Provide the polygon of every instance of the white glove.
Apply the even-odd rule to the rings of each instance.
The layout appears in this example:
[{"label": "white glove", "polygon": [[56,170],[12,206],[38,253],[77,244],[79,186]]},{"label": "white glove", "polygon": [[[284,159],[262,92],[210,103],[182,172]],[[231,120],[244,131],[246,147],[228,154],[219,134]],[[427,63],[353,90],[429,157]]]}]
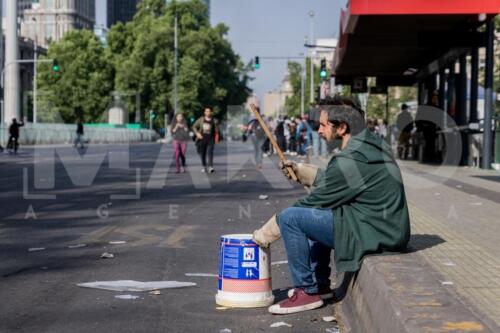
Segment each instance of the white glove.
[{"label": "white glove", "polygon": [[277,223],[277,218],[276,214],[269,219],[267,223],[263,225],[260,229],[254,231],[252,239],[256,243],[261,247],[266,248],[272,243],[277,240],[281,237],[279,225]]},{"label": "white glove", "polygon": [[319,168],[315,165],[303,163],[297,163],[287,160],[283,161],[285,162],[280,162],[280,167],[282,171],[287,178],[292,179],[287,167],[291,167],[294,171],[298,179],[299,183],[309,187],[313,185]]}]

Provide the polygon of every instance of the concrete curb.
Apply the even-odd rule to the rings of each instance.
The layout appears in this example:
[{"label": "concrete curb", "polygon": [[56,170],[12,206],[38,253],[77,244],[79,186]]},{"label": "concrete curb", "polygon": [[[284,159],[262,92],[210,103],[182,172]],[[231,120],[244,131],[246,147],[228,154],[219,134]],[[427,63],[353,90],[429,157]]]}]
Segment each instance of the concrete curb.
[{"label": "concrete curb", "polygon": [[485,332],[492,333],[496,331],[487,324],[469,307],[464,304],[451,292],[446,289],[454,287],[442,285],[440,281],[429,272],[431,270],[416,253],[398,255],[365,257],[361,270],[356,274],[344,274],[343,285],[337,289],[337,297],[343,300],[335,305],[335,311],[341,322],[344,333],[378,332],[383,333],[391,332],[406,333],[439,332]]}]

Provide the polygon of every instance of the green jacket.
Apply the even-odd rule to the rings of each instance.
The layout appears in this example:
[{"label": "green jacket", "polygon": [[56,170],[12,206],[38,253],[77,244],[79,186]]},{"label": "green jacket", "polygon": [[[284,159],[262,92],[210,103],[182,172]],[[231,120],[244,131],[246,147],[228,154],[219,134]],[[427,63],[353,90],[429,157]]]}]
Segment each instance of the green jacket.
[{"label": "green jacket", "polygon": [[331,158],[325,171],[319,170],[313,186],[313,191],[306,197],[298,201],[294,206],[301,207],[332,209],[334,219],[333,228],[335,244],[334,254],[337,272],[358,271],[364,255],[389,251],[405,251],[410,235],[410,224],[406,199],[400,171],[395,161],[390,148],[381,138],[365,130],[350,139],[346,148]]}]

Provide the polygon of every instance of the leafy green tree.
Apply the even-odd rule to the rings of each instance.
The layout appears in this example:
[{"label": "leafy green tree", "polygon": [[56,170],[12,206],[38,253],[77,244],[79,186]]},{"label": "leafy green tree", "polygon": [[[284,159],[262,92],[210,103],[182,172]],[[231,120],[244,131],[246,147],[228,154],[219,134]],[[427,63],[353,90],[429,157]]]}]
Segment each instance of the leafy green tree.
[{"label": "leafy green tree", "polygon": [[39,100],[41,105],[39,116],[40,121],[54,121],[59,115],[63,122],[74,122],[78,119],[88,122],[102,121],[105,110],[110,100],[110,96],[113,89],[113,80],[114,70],[109,57],[104,50],[98,39],[91,31],[81,30],[67,32],[62,40],[51,45],[45,58],[55,59],[60,67],[59,71],[54,71],[52,63],[39,63],[38,84],[40,95]]},{"label": "leafy green tree", "polygon": [[[288,97],[285,102],[285,109],[288,116],[296,116],[300,115],[301,109],[301,74],[304,70],[304,66],[297,62],[290,61],[288,64],[288,69],[293,92],[292,96]],[[310,84],[311,80],[310,73],[310,58],[306,58],[305,67],[304,94],[304,110],[307,112],[310,105]],[[319,77],[320,67],[313,65],[314,84],[315,88],[320,82]]]},{"label": "leafy green tree", "polygon": [[[251,92],[248,86],[250,70],[248,66],[244,66],[226,38],[229,29],[224,25],[210,26],[206,6],[198,0],[178,3],[174,1],[166,8],[163,0],[144,0],[140,4],[134,20],[124,25],[118,24],[112,27],[108,36],[109,49],[113,56],[116,69],[115,86],[118,91],[132,91],[140,94],[142,110],[152,109],[164,114],[173,114],[174,102],[174,19],[178,16],[178,98],[179,108],[188,118],[201,116],[204,106],[213,106],[220,117],[224,116],[228,105],[234,104],[238,105],[243,103]],[[132,110],[135,100],[131,99],[129,103]]]}]

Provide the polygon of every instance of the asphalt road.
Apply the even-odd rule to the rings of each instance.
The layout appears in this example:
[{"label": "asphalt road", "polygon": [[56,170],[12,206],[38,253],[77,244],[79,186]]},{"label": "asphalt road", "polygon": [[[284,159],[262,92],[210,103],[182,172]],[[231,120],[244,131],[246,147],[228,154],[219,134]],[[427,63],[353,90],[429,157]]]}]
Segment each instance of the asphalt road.
[{"label": "asphalt road", "polygon": [[[175,174],[171,145],[150,144],[94,146],[79,152],[70,147],[21,148],[19,156],[0,155],[0,332],[94,332],[219,332],[226,328],[234,332],[324,332],[335,325],[321,321],[333,313],[331,304],[317,310],[294,315],[271,316],[265,308],[218,310],[214,297],[217,291],[217,278],[186,276],[186,272],[218,274],[219,235],[233,233],[250,233],[274,213],[287,207],[305,191],[298,186],[292,186],[280,174],[273,159],[266,158],[263,172],[257,171],[251,161],[252,149],[250,144],[225,143],[216,147],[216,173],[208,175],[200,172],[200,162],[191,144],[188,154],[188,174]],[[152,295],[146,292],[117,292],[76,287],[77,283],[111,280],[166,281],[172,280],[198,283],[196,287],[162,290],[160,295]],[[282,297],[290,285],[287,264],[272,265],[273,288],[277,297]],[[272,247],[272,262],[287,260],[280,240]],[[132,294],[140,297],[135,300],[115,299],[118,294]],[[283,321],[294,327],[269,328],[272,323]],[[115,254],[113,259],[100,259],[103,252]],[[269,195],[268,200],[258,200],[261,194]],[[45,248],[45,250],[29,252],[33,248]],[[84,243],[85,247],[69,248]],[[124,244],[108,244],[124,240]]]}]

